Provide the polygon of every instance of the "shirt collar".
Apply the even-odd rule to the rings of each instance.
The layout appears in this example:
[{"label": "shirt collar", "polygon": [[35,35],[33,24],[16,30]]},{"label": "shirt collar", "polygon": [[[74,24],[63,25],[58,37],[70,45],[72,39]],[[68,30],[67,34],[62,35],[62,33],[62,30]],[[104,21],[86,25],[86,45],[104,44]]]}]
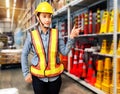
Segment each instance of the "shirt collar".
[{"label": "shirt collar", "polygon": [[[44,34],[39,25],[38,30],[40,33],[40,34]],[[49,34],[50,29],[48,29],[46,33],[47,34]]]}]

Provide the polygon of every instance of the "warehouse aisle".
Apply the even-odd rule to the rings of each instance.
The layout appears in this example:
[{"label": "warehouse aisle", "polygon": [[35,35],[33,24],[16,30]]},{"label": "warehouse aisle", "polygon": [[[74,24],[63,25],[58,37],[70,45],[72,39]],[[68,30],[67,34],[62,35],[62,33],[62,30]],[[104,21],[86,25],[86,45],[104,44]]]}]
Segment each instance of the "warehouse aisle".
[{"label": "warehouse aisle", "polygon": [[[0,89],[7,88],[15,87],[19,90],[19,94],[33,94],[33,92],[31,84],[26,84],[24,81],[21,70],[20,68],[16,68],[14,69],[8,69],[0,70]],[[85,87],[80,86],[80,85],[70,78],[63,74],[62,76],[63,80],[62,88],[61,89],[60,94],[95,94],[89,91],[90,90],[83,88]]]}]

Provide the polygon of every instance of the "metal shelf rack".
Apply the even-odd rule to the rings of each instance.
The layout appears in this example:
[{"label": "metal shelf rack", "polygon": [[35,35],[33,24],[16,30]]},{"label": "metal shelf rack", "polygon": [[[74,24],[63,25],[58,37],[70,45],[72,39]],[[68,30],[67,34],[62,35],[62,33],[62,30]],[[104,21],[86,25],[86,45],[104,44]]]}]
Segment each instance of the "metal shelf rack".
[{"label": "metal shelf rack", "polygon": [[[53,16],[53,18],[62,17],[60,16],[67,15],[68,25],[68,36],[64,36],[64,38],[69,37],[70,33],[70,29],[71,13],[75,11],[82,10],[85,8],[88,8],[95,5],[105,1],[109,2],[107,1],[109,0],[75,0],[71,2],[55,12]],[[96,37],[105,36],[109,36],[113,37],[114,47],[114,51],[113,55],[105,54],[96,53],[94,52],[93,54],[110,57],[114,58],[113,59],[113,80],[114,78],[113,85],[114,85],[113,89],[113,93],[116,94],[117,94],[116,83],[116,69],[117,63],[116,65],[117,58],[118,58],[120,57],[116,55],[117,45],[117,38],[116,36],[120,34],[118,31],[117,33],[117,15],[116,17],[118,8],[117,4],[118,0],[112,0],[113,2],[112,1],[113,5],[113,10],[115,11],[114,20],[115,28],[114,26],[114,31],[113,33],[99,34],[93,34],[81,35],[77,36],[80,38],[81,37]],[[93,86],[90,85],[84,81],[82,81],[78,78],[69,73],[69,72],[64,72],[65,74],[75,80],[79,83],[92,90],[98,94],[105,94],[104,92],[98,89]],[[68,56],[68,61],[69,63],[70,61],[70,53]],[[68,70],[68,71],[70,70],[70,66],[68,62]]]}]

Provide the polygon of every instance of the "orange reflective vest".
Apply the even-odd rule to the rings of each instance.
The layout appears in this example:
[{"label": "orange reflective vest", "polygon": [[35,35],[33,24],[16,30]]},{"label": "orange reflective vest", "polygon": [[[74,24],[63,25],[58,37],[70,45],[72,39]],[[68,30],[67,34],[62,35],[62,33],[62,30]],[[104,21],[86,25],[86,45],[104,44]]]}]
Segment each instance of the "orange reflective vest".
[{"label": "orange reflective vest", "polygon": [[39,31],[35,30],[31,31],[31,33],[33,45],[37,54],[38,58],[38,64],[35,66],[32,65],[30,69],[32,74],[35,76],[40,77],[53,77],[58,75],[62,73],[64,69],[64,67],[62,63],[60,63],[58,64],[56,60],[58,49],[57,50],[58,46],[58,31],[55,29],[51,29],[50,32],[49,42],[48,47],[49,45],[48,50],[48,62],[46,62],[46,58],[44,49],[41,37]]}]

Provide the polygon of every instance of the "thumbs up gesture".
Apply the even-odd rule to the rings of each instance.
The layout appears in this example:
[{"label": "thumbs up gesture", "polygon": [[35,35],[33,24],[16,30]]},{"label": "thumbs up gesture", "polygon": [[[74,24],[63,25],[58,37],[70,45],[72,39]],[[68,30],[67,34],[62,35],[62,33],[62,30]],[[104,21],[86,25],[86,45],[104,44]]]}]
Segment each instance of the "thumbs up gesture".
[{"label": "thumbs up gesture", "polygon": [[72,39],[78,36],[81,28],[75,28],[75,26],[74,26],[70,34],[70,38]]}]

